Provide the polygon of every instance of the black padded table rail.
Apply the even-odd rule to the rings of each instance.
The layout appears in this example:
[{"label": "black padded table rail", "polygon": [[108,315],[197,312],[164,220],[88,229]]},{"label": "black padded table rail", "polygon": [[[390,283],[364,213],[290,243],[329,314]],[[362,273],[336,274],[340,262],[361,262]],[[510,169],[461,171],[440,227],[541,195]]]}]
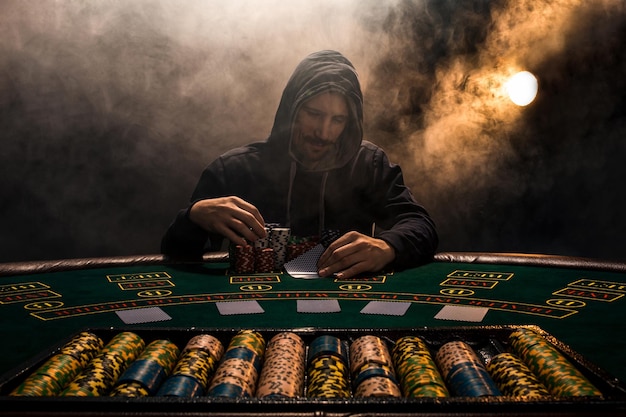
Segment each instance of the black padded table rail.
[{"label": "black padded table rail", "polygon": [[[179,264],[223,262],[229,262],[228,252],[212,252],[204,255],[202,260],[172,259],[160,254],[135,255],[111,257],[102,257],[67,259],[14,262],[0,263],[0,276],[53,272],[56,271],[131,265]],[[491,264],[503,264],[581,269],[605,271],[626,272],[626,262],[621,262],[588,258],[557,255],[541,254],[506,253],[484,252],[440,252],[435,255],[433,260],[437,262]]]}]

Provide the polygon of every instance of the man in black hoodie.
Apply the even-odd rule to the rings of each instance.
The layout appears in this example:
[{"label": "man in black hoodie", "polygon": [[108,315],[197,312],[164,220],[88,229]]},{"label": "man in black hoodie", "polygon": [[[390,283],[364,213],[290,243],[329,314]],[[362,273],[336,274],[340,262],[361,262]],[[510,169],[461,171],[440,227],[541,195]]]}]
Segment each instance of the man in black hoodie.
[{"label": "man in black hoodie", "polygon": [[323,230],[339,230],[342,234],[322,254],[318,263],[319,276],[335,275],[346,278],[361,273],[379,271],[387,267],[402,269],[431,261],[438,243],[435,225],[423,207],[418,204],[404,183],[400,167],[390,162],[382,149],[363,139],[363,107],[362,94],[357,74],[351,62],[336,51],[321,51],[310,55],[298,65],[286,86],[279,105],[269,139],[229,151],[211,163],[204,171],[192,195],[190,205],[179,212],[163,238],[162,252],[172,257],[200,257],[207,251],[219,249],[224,238],[235,244],[249,243],[266,236],[265,224],[279,224],[290,229],[293,236],[320,236]]}]

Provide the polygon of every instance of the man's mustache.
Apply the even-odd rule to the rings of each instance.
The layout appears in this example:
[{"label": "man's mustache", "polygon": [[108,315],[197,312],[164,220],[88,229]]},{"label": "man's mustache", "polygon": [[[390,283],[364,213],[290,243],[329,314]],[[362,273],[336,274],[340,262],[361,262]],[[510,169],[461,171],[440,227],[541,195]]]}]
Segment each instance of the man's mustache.
[{"label": "man's mustache", "polygon": [[313,136],[305,136],[304,138],[305,142],[307,142],[320,146],[330,146],[334,144],[334,141],[330,141],[326,140]]}]

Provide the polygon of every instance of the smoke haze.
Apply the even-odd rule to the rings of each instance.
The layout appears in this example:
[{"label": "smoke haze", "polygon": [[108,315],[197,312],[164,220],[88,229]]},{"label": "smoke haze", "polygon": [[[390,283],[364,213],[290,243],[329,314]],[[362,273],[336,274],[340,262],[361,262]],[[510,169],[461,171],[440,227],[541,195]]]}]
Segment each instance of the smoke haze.
[{"label": "smoke haze", "polygon": [[[566,0],[474,1],[433,0],[391,1],[234,0],[229,2],[156,0],[118,1],[43,0],[36,3],[6,0],[0,2],[0,130],[2,137],[0,202],[0,261],[158,253],[161,236],[179,208],[184,208],[204,166],[224,151],[268,136],[282,89],[300,59],[320,49],[338,49],[355,64],[364,86],[366,138],[384,147],[403,168],[407,184],[439,224],[442,250],[549,253],[626,260],[623,180],[626,154],[626,7],[621,0],[585,1]],[[501,89],[508,76],[527,69],[540,79],[537,101],[526,107],[514,106]]]}]

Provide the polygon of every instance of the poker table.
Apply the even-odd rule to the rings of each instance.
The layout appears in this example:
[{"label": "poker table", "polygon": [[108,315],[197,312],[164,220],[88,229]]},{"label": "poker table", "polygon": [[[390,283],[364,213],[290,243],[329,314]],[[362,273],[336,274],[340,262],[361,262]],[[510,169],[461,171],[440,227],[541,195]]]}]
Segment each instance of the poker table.
[{"label": "poker table", "polygon": [[[448,252],[436,254],[434,261],[414,269],[369,274],[349,279],[297,279],[282,271],[259,274],[233,274],[227,253],[208,254],[200,261],[176,261],[157,255],[0,264],[0,320],[2,332],[0,352],[0,414],[25,415],[79,414],[84,415],[341,415],[352,414],[375,415],[544,415],[626,415],[626,349],[625,324],[626,300],[626,264],[560,256],[499,253]],[[197,333],[212,333],[226,339],[240,329],[252,329],[269,337],[279,331],[294,331],[309,341],[317,335],[330,334],[349,339],[372,333],[391,341],[404,334],[416,333],[441,343],[453,337],[497,339],[526,325],[536,329],[555,345],[603,391],[602,398],[573,398],[518,402],[500,398],[478,399],[380,399],[263,401],[252,398],[233,401],[205,398],[189,400],[148,398],[118,401],[111,398],[90,398],[18,397],[8,395],[24,378],[79,331],[90,330],[107,337],[119,331],[132,331],[146,338],[168,338],[180,344]],[[146,316],[132,313],[151,312]]]}]

